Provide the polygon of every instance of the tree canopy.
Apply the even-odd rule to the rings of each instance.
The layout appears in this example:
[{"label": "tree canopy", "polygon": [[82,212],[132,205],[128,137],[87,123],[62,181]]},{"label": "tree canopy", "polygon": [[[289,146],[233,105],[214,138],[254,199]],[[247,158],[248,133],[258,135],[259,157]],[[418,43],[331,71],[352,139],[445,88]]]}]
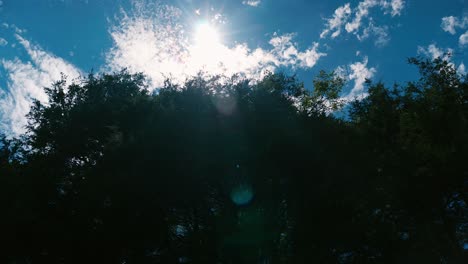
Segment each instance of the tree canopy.
[{"label": "tree canopy", "polygon": [[345,108],[346,117],[336,117],[332,113],[347,104],[339,97],[346,81],[334,73],[321,72],[313,81],[314,90],[310,91],[294,77],[278,73],[268,75],[259,82],[238,78],[194,77],[181,84],[167,83],[151,92],[144,76],[123,71],[111,74],[93,74],[71,83],[64,77],[45,89],[49,99],[47,103],[35,101],[28,116],[27,132],[19,138],[0,137],[0,192],[2,241],[2,263],[466,263],[468,242],[468,77],[458,74],[449,62],[439,59],[412,58],[408,61],[419,69],[421,79],[389,88],[384,83],[367,81],[368,97],[350,102]]}]

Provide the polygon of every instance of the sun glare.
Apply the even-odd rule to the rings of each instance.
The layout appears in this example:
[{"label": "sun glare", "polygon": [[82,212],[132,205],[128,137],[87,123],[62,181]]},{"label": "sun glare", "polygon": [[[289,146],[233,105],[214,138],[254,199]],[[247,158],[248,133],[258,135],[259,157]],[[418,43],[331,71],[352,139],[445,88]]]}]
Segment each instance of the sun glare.
[{"label": "sun glare", "polygon": [[211,25],[208,23],[201,23],[196,27],[195,34],[195,38],[194,40],[196,45],[201,46],[210,46],[219,44],[220,40],[219,34],[215,27]]},{"label": "sun glare", "polygon": [[221,54],[222,54],[223,46],[221,42],[221,38],[219,32],[216,27],[206,22],[198,24],[194,30],[193,40],[193,44],[190,51],[193,59],[196,64],[198,64],[197,67],[202,67],[206,70],[212,70],[205,67],[213,67],[220,58]]}]

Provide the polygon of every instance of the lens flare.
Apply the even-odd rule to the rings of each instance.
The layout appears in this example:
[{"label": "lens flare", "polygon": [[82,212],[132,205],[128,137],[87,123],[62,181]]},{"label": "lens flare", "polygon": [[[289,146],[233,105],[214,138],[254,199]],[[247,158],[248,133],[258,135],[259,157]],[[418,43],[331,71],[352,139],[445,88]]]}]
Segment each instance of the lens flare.
[{"label": "lens flare", "polygon": [[253,190],[251,186],[246,184],[242,184],[233,188],[230,195],[232,200],[235,204],[240,206],[245,205],[247,205],[253,199],[254,193],[253,195]]}]

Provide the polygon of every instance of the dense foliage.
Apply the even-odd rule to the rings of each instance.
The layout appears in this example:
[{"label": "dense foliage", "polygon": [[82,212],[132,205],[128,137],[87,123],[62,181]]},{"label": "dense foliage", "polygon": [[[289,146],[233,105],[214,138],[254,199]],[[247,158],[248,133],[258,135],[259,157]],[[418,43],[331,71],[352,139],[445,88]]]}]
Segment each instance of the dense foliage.
[{"label": "dense foliage", "polygon": [[467,263],[468,227],[468,76],[459,76],[450,64],[441,60],[410,59],[422,73],[420,80],[388,89],[383,83],[367,83],[369,96],[346,106],[347,118],[337,118],[331,113],[346,104],[338,97],[345,81],[333,73],[321,72],[314,80],[314,91],[308,91],[294,78],[279,74],[270,74],[257,84],[237,78],[225,79],[195,77],[181,86],[169,82],[153,92],[148,91],[144,76],[123,71],[115,74],[91,75],[78,82],[67,84],[65,78],[45,90],[50,98],[47,104],[35,102],[28,116],[27,133],[18,139],[0,138],[0,184],[2,263]]}]

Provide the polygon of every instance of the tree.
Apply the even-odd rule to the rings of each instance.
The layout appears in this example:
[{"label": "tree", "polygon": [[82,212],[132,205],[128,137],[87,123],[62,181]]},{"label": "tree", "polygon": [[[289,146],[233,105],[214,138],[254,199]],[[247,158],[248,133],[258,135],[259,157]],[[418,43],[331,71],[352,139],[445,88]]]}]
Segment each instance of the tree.
[{"label": "tree", "polygon": [[111,74],[91,75],[69,84],[65,76],[45,90],[50,100],[46,103],[35,101],[28,116],[28,132],[19,139],[0,138],[0,166],[2,225],[4,237],[9,241],[4,262],[81,263],[85,262],[118,263],[388,263],[440,262],[462,263],[467,257],[461,246],[466,243],[467,201],[465,158],[468,154],[466,76],[460,76],[449,63],[441,60],[430,61],[419,58],[409,60],[421,70],[421,80],[388,88],[382,83],[367,82],[369,96],[353,102],[347,108],[349,118],[336,118],[332,113],[345,105],[339,94],[346,82],[334,73],[321,72],[314,80],[314,90],[309,91],[293,76],[270,74],[257,83],[247,79],[196,76],[181,84],[169,82],[150,92],[143,75],[123,71]]},{"label": "tree", "polygon": [[[466,77],[460,76],[451,64],[440,59],[428,60],[421,58],[412,58],[408,61],[419,68],[421,76],[420,81],[408,83],[405,87],[395,87],[391,90],[385,88],[383,84],[369,84],[369,96],[364,100],[354,102],[350,112],[351,120],[367,140],[370,148],[378,155],[376,161],[380,172],[379,187],[382,193],[387,193],[383,203],[392,206],[387,214],[395,216],[393,226],[406,231],[399,231],[412,237],[408,246],[413,251],[406,253],[417,259],[424,259],[428,262],[434,262],[437,257],[455,263],[461,261],[462,255],[460,242],[456,231],[459,224],[466,220],[466,206],[458,207],[466,203],[466,175],[462,158],[467,156],[467,103],[466,96],[467,86]],[[441,241],[436,244],[430,241]],[[454,210],[459,212],[454,215]]]}]

